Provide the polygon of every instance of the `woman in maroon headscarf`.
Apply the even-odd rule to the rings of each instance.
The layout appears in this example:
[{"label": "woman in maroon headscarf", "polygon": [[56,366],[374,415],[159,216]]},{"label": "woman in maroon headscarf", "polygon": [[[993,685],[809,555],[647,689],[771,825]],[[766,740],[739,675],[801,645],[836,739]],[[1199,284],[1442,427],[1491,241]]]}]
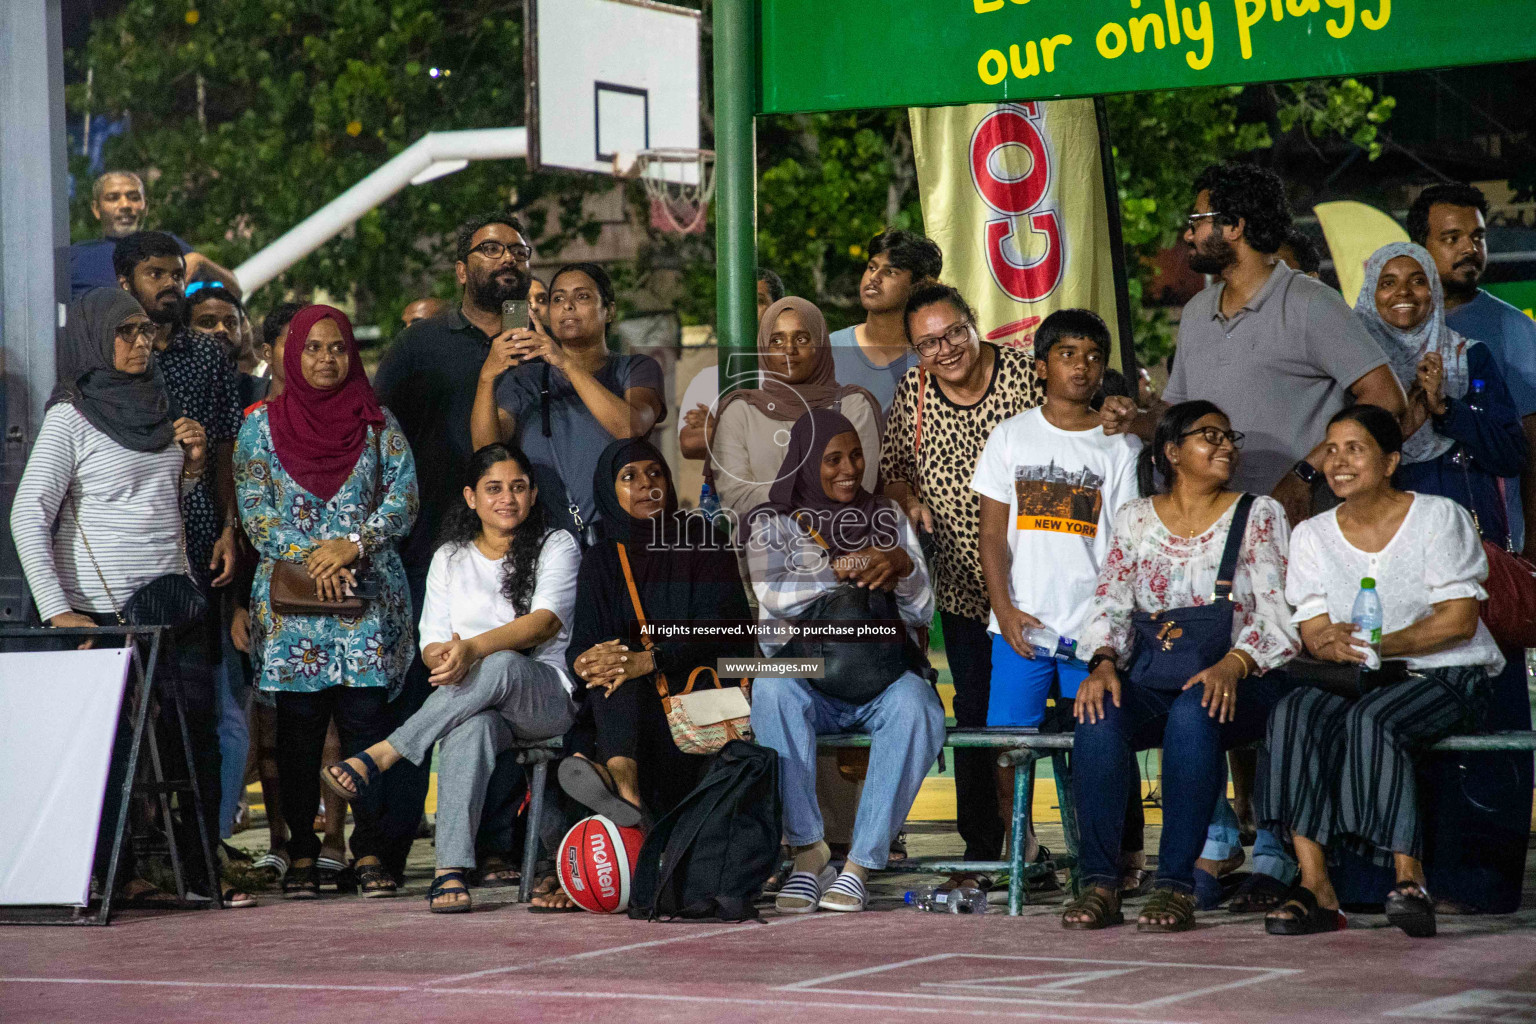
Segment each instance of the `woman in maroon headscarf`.
[{"label": "woman in maroon headscarf", "polygon": [[[413,455],[393,415],[380,407],[368,382],[347,316],[331,306],[311,305],[294,315],[279,351],[286,383],[283,393],[249,415],[239,435],[235,455],[235,478],[243,527],[262,558],[252,587],[250,634],[261,689],[276,694],[277,761],[292,862],[283,882],[285,896],[307,899],[319,894],[315,859],[321,846],[313,828],[326,727],[334,714],[344,749],[363,749],[387,736],[392,723],[386,704],[400,686],[412,659],[412,612],[404,571],[395,546],[410,531],[419,507]],[[356,590],[368,599],[360,616],[279,614],[269,596],[274,566],[281,561],[302,564],[324,600],[339,600]],[[380,787],[359,786],[363,794],[352,803],[356,828],[350,840],[363,896],[392,895],[396,884],[379,863]]]}]

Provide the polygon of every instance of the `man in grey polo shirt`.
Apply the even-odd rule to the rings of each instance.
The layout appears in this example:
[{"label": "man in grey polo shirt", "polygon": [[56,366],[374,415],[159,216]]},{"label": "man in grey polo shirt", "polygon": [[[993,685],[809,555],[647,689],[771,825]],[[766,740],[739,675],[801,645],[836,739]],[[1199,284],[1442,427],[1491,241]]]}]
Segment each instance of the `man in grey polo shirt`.
[{"label": "man in grey polo shirt", "polygon": [[1271,172],[1245,163],[1211,166],[1197,179],[1195,205],[1184,234],[1192,269],[1219,278],[1189,301],[1183,312],[1174,366],[1160,403],[1142,414],[1126,398],[1107,398],[1103,415],[1107,434],[1131,430],[1148,440],[1164,408],[1193,398],[1214,401],[1247,438],[1231,486],[1244,491],[1273,495],[1284,504],[1292,526],[1311,515],[1314,486],[1321,487],[1322,446],[1329,418],[1350,403],[1374,403],[1401,417],[1406,399],[1381,350],[1337,292],[1279,261],[1274,254],[1285,240],[1291,220],[1281,180]]}]

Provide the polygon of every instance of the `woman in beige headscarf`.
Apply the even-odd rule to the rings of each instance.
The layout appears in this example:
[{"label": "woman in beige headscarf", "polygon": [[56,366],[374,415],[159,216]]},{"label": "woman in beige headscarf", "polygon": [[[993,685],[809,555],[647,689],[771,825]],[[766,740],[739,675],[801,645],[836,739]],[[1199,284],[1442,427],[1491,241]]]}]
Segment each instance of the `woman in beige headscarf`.
[{"label": "woman in beige headscarf", "polygon": [[757,342],[761,387],[734,391],[720,401],[711,446],[715,485],[723,504],[742,521],[751,509],[768,500],[768,493],[783,463],[791,426],[810,409],[831,408],[853,423],[862,443],[867,467],[863,487],[875,491],[883,423],[878,400],[863,387],[838,385],[824,316],[812,302],[791,295],[772,303],[760,321]]}]

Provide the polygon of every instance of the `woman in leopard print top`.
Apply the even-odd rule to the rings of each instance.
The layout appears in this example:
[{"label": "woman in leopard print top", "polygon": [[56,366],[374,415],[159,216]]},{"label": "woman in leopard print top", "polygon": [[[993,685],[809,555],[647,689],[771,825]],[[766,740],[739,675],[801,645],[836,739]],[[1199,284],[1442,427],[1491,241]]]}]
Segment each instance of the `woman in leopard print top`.
[{"label": "woman in leopard print top", "polygon": [[[980,341],[973,312],[957,289],[932,282],[913,291],[906,308],[908,334],[921,360],[899,383],[884,433],[880,468],[885,494],[896,500],[919,528],[930,532],[929,563],[955,689],[954,708],[957,727],[985,728],[991,676],[991,646],[987,631],[989,607],[979,554],[979,496],[970,486],[977,461],[992,430],[1005,419],[1035,407],[1041,400],[1031,353]],[[1004,824],[997,807],[996,777],[987,750],[955,750],[958,828],[966,844],[966,859],[996,860],[1001,854]]]}]

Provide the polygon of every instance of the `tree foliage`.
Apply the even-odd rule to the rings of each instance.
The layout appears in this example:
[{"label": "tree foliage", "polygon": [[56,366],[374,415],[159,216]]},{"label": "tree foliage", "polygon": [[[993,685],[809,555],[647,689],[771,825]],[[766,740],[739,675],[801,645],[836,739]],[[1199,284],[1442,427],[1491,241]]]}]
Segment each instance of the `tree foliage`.
[{"label": "tree foliage", "polygon": [[[130,128],[105,146],[105,164],[149,173],[150,226],[175,231],[225,266],[235,266],[430,131],[521,124],[524,119],[522,0],[445,4],[432,0],[131,0],[116,16],[95,23],[86,47],[70,55],[79,83],[67,90],[71,114],[129,118]],[[595,240],[598,227],[582,217],[582,198],[607,184],[594,176],[529,173],[523,161],[475,162],[459,173],[404,190],[269,285],[262,299],[273,302],[279,289],[307,293],[319,288],[356,301],[362,319],[390,320],[409,298],[452,289],[450,232],[457,222],[475,213],[553,199],[526,211],[529,227],[542,248],[557,248],[578,233]],[[89,212],[89,171],[77,156],[72,225],[76,237],[91,237],[98,229]]]}]

